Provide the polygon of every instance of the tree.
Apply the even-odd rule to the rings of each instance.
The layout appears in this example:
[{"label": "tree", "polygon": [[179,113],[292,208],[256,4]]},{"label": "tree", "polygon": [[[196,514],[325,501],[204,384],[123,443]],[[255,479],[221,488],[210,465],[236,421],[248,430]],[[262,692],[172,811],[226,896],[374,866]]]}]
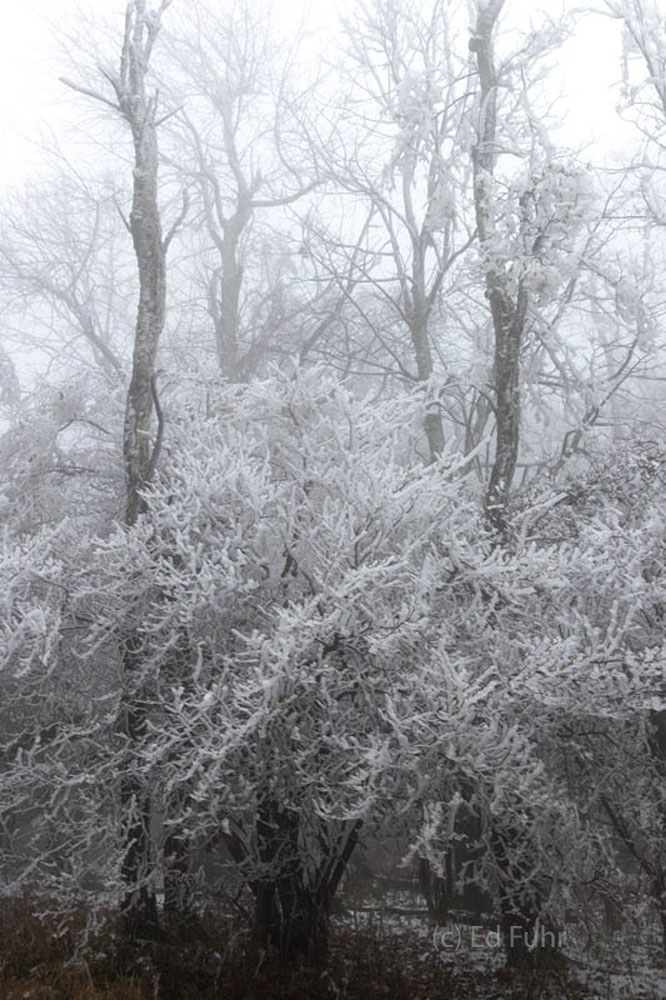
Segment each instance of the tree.
[{"label": "tree", "polygon": [[[359,6],[346,23],[349,70],[358,83],[347,99],[337,141],[319,141],[323,168],[361,209],[360,238],[324,236],[329,251],[317,250],[317,229],[313,226],[313,251],[328,263],[357,314],[355,341],[362,347],[365,330],[371,346],[356,352],[368,373],[390,374],[417,386],[425,404],[424,424],[430,461],[435,461],[446,449],[441,399],[443,379],[442,351],[433,329],[446,283],[473,239],[473,228],[465,224],[463,205],[466,169],[461,153],[465,141],[464,125],[468,96],[464,62],[456,56],[457,29],[454,16],[439,3],[423,9],[412,4],[397,6],[380,1]],[[444,330],[439,337],[451,337],[451,331]]]},{"label": "tree", "polygon": [[[129,884],[125,840],[134,820],[125,799],[119,822],[120,845],[103,859],[112,892],[145,889],[170,876],[175,839],[191,853],[195,846],[222,838],[254,896],[257,929],[262,942],[290,960],[324,946],[330,905],[358,839],[361,823],[377,811],[408,810],[418,791],[418,745],[403,737],[402,724],[422,697],[417,685],[419,650],[428,648],[436,623],[428,609],[442,563],[431,551],[447,544],[460,548],[477,527],[453,456],[447,469],[410,460],[419,425],[406,400],[377,404],[357,399],[316,369],[297,378],[277,377],[250,387],[218,386],[216,407],[207,413],[191,404],[174,417],[169,456],[145,498],[146,510],[135,525],[84,541],[70,570],[48,571],[46,595],[56,595],[75,616],[77,657],[92,665],[103,648],[119,659],[121,687],[110,696],[124,702],[127,697],[125,634],[140,642],[143,728],[127,749],[125,734],[109,729],[109,713],[77,724],[107,758],[94,785],[96,795],[111,787],[118,767],[125,783],[136,774],[152,792],[144,807],[161,817],[161,830]],[[39,662],[49,620],[39,612],[42,585],[22,595],[31,614],[14,617],[4,664]],[[69,728],[49,744],[48,782],[61,789],[59,771],[72,738]],[[73,844],[89,838],[90,809],[64,823]],[[87,787],[72,777],[87,766],[84,754],[65,768],[65,787]],[[3,780],[8,789],[25,777],[22,757],[10,767]],[[65,644],[55,654],[52,668],[71,652]],[[413,666],[396,672],[396,656]],[[49,859],[36,850],[39,871]],[[22,619],[35,621],[35,629],[21,629]],[[36,772],[31,785],[46,780]]]},{"label": "tree", "polygon": [[[158,8],[147,10],[145,0],[131,0],[126,9],[124,37],[118,71],[101,70],[113,96],[65,80],[69,86],[113,109],[130,128],[134,149],[133,194],[129,223],[139,276],[139,294],[131,377],[127,395],[123,442],[126,496],[125,522],[130,529],[136,524],[145,506],[144,492],[154,475],[162,437],[162,419],[157,397],[155,365],[158,346],[165,319],[166,287],[166,254],[173,230],[163,239],[158,194],[158,94],[149,95],[146,82],[152,50],[160,29],[161,17],[172,0],[162,0]],[[145,882],[150,851],[150,794],[141,778],[126,767],[122,780],[121,800],[128,817],[124,874],[128,889],[125,912],[129,938],[155,937],[157,930],[157,916],[154,889]],[[119,710],[119,727],[127,737],[130,756],[145,735],[147,722],[142,681],[142,653],[140,637],[130,631],[125,637],[124,666],[127,690]],[[151,445],[151,427],[155,410],[159,424],[155,439]]]},{"label": "tree", "polygon": [[[666,85],[665,81],[666,58],[666,46],[662,13],[654,0],[605,0],[605,7],[611,15],[622,22],[625,37],[624,58],[625,84],[629,108],[638,111],[637,122],[649,145],[659,144],[659,138],[666,122]],[[646,76],[637,81],[632,75],[632,64],[636,56]]]},{"label": "tree", "polygon": [[[158,658],[182,627],[200,659],[196,674],[163,697],[165,715],[157,730],[167,788],[190,775],[188,816],[173,816],[174,824],[187,823],[191,842],[221,837],[254,896],[256,928],[263,943],[290,960],[324,946],[330,905],[358,838],[360,824],[377,809],[395,809],[397,797],[410,801],[410,747],[399,738],[399,719],[410,693],[409,679],[391,669],[394,659],[417,651],[430,628],[422,560],[435,540],[423,517],[435,501],[442,515],[431,522],[450,532],[461,531],[467,512],[452,467],[449,475],[413,466],[408,456],[415,429],[403,402],[370,406],[316,370],[291,378],[277,378],[220,395],[219,411],[186,423],[172,461],[150,495],[151,519],[160,541],[155,571],[171,600],[152,604],[150,635]],[[198,561],[188,555],[195,537],[200,539]]]},{"label": "tree", "polygon": [[[306,305],[290,288],[298,282],[298,270],[289,258],[298,257],[287,208],[299,202],[320,183],[315,162],[299,136],[299,104],[312,97],[313,84],[306,86],[304,94],[292,93],[294,43],[278,42],[268,11],[240,4],[228,11],[213,10],[209,4],[189,5],[185,19],[165,37],[166,62],[162,72],[176,101],[186,94],[169,157],[191,191],[196,193],[197,230],[194,241],[198,281],[203,283],[203,313],[214,329],[215,349],[219,371],[234,381],[247,381],[258,368],[265,356],[280,352],[274,341],[292,336],[290,329]],[[261,272],[269,257],[268,282]]]},{"label": "tree", "polygon": [[[562,285],[569,283],[569,301],[577,260],[576,239],[588,205],[585,177],[578,168],[557,161],[542,131],[535,127],[527,92],[529,74],[552,41],[552,32],[533,33],[518,53],[505,58],[497,69],[494,35],[503,4],[494,2],[477,4],[469,50],[478,85],[474,109],[474,137],[471,144],[473,197],[480,262],[479,274],[490,315],[494,354],[492,373],[492,408],[495,419],[495,447],[485,490],[485,519],[499,560],[509,574],[524,573],[528,591],[533,594],[529,569],[514,534],[509,499],[521,442],[521,365],[529,333],[538,328],[539,316]],[[490,887],[499,907],[508,961],[513,965],[530,958],[529,937],[544,911],[547,894],[543,886],[555,878],[555,868],[535,846],[545,840],[540,821],[557,810],[561,825],[571,822],[560,807],[563,795],[554,784],[548,784],[550,806],[534,786],[539,767],[538,742],[521,721],[517,736],[515,713],[501,700],[491,699],[485,708],[498,741],[509,740],[505,756],[521,778],[508,781],[505,797],[494,791],[497,777],[487,777],[488,765],[482,761],[456,768],[445,783],[454,805],[447,810],[455,837],[459,801],[476,819],[479,843],[473,866],[475,879]],[[520,659],[519,649],[506,650],[505,638],[514,630],[530,632],[528,619],[518,626],[509,589],[493,583],[481,592],[489,613],[484,626],[508,660],[500,667],[495,653],[478,644],[476,671],[485,676],[485,664],[495,661],[501,689]],[[506,151],[526,163],[514,173],[501,162]],[[511,740],[515,739],[529,762],[527,774],[518,762]],[[519,87],[509,85],[514,73],[521,75]],[[500,105],[501,85],[508,96]],[[539,619],[536,605],[529,609]],[[557,309],[554,324],[562,317]]]},{"label": "tree", "polygon": [[[321,155],[314,171],[294,169],[285,136],[255,139],[244,113],[251,97],[273,129],[278,118],[247,9],[237,22],[202,19],[203,49],[179,34],[166,56],[179,64],[168,107],[187,89],[185,109],[161,113],[150,83],[165,1],[155,11],[134,0],[128,4],[119,69],[102,69],[104,84],[70,83],[124,123],[133,138],[132,208],[128,218],[138,281],[138,308],[124,422],[93,414],[84,387],[63,398],[46,383],[30,404],[10,363],[2,360],[3,393],[14,421],[1,440],[11,477],[4,500],[0,653],[3,712],[0,860],[13,889],[40,882],[44,909],[119,906],[132,941],[199,934],[199,914],[215,900],[200,868],[200,852],[219,849],[251,895],[258,940],[289,962],[325,949],[330,907],[365,826],[397,817],[413,821],[411,851],[456,876],[450,850],[470,817],[475,829],[466,873],[495,901],[510,964],[534,958],[529,942],[540,921],[556,921],[575,881],[614,857],[619,840],[638,862],[664,920],[663,836],[640,829],[646,815],[659,831],[663,822],[662,455],[614,449],[602,464],[580,445],[651,339],[650,282],[630,293],[626,269],[602,254],[607,208],[596,213],[588,171],[554,152],[534,110],[530,81],[559,31],[533,32],[506,57],[496,33],[503,0],[475,4],[469,48],[455,50],[461,29],[451,8],[398,10],[384,1],[362,9],[350,44],[376,116],[371,136],[348,118],[335,133],[350,145]],[[99,384],[116,382],[125,363],[115,324],[102,322],[100,280],[110,204],[82,186],[89,224],[59,242],[57,204],[3,241],[4,295],[29,294],[35,318],[47,303],[95,361]],[[157,361],[166,320],[167,252],[188,205],[163,237],[161,206],[173,190],[159,178],[158,131],[168,118],[190,158],[183,171],[194,203],[173,276],[205,274],[223,378],[205,378],[184,368],[157,384]],[[577,400],[553,403],[563,420],[579,407],[579,420],[555,455],[556,427],[526,482],[515,487],[532,387],[542,383]],[[280,241],[282,234],[252,227],[267,209],[287,240],[304,237],[292,277],[317,284],[313,297],[285,291],[283,265],[260,275],[250,237]],[[298,356],[259,381],[255,363],[267,340],[305,299],[317,306],[286,340]],[[580,295],[608,322],[597,345],[604,375],[580,376],[593,351],[565,336]],[[115,443],[124,463],[124,515],[112,523],[121,488],[100,503],[98,456],[110,460]],[[306,191],[326,173],[328,204],[354,204],[352,221],[337,224],[314,212]],[[59,489],[31,490],[30,510],[16,514],[21,492],[56,469]],[[491,414],[495,420],[495,450],[472,466]],[[299,230],[285,209],[304,195],[307,214]],[[76,497],[84,511],[59,524],[58,512]],[[366,392],[372,369],[387,379],[380,392]],[[343,378],[307,361],[317,351]]]},{"label": "tree", "polygon": [[[508,84],[513,73],[521,73],[525,89],[527,57],[538,60],[551,43],[549,30],[532,38],[518,58],[504,60],[499,71],[496,67],[494,34],[503,6],[503,0],[477,4],[477,15],[469,45],[477,71],[476,135],[472,150],[474,202],[485,294],[491,314],[494,344],[493,381],[493,406],[496,424],[494,457],[487,488],[486,505],[488,519],[499,538],[506,540],[508,529],[508,500],[518,459],[521,431],[521,358],[534,315],[557,290],[568,284],[569,298],[575,280],[576,242],[590,200],[584,170],[557,159],[534,120],[527,93],[519,94]],[[525,103],[524,147],[507,147],[527,162],[527,169],[509,185],[508,198],[501,195],[506,183],[499,173],[500,152],[505,148],[498,116],[498,101],[502,84],[519,104]],[[509,125],[511,118],[505,108],[503,120]]]},{"label": "tree", "polygon": [[6,314],[17,317],[7,328],[18,327],[11,339],[21,345],[29,343],[34,352],[47,353],[60,377],[71,374],[74,364],[100,369],[111,388],[122,379],[128,345],[122,329],[127,321],[123,302],[133,291],[123,247],[112,182],[107,178],[84,178],[73,173],[64,163],[58,163],[50,176],[38,183],[29,183],[20,191],[13,191],[4,203],[0,244],[0,274]]},{"label": "tree", "polygon": [[[651,0],[606,0],[605,6],[611,15],[621,21],[624,34],[624,77],[627,105],[645,139],[646,168],[641,181],[641,191],[650,227],[663,225],[662,197],[655,179],[661,176],[664,132],[666,125],[666,33],[662,13]],[[643,848],[635,819],[628,823],[620,811],[614,810],[611,817],[617,833],[638,859],[642,868],[650,874],[651,892],[656,899],[662,922],[664,945],[666,950],[666,883],[664,875],[664,847],[659,845],[656,855],[652,844]],[[650,752],[650,770],[658,775],[663,773],[666,712],[662,707],[649,713],[647,748]],[[639,298],[631,302],[637,325],[644,319],[643,301]],[[652,245],[654,255],[661,251],[661,234],[657,230],[657,239]],[[657,816],[663,816],[663,804],[657,795]],[[637,56],[640,75],[638,79],[633,75]]]},{"label": "tree", "polygon": [[116,516],[122,502],[118,495],[122,455],[117,431],[122,424],[123,382],[128,362],[131,316],[127,306],[135,292],[131,258],[117,207],[116,185],[111,178],[75,174],[61,157],[46,177],[10,194],[3,206],[0,245],[0,280],[7,347],[18,363],[8,368],[23,371],[26,387],[20,398],[15,381],[9,393],[2,438],[3,463],[9,473],[6,492],[13,525],[29,531],[59,520],[67,506],[78,510],[82,523],[102,522]]}]

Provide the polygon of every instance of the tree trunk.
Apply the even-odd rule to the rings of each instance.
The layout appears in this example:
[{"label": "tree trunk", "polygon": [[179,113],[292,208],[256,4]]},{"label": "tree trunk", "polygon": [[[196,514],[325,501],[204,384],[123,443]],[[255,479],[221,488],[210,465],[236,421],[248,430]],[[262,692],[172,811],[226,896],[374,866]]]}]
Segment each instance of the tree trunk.
[{"label": "tree trunk", "polygon": [[[425,317],[415,317],[410,324],[410,333],[416,362],[418,381],[427,385],[433,374],[433,364],[430,346],[428,339],[428,324]],[[441,411],[437,403],[428,401],[427,405],[424,426],[428,443],[430,462],[434,462],[443,453],[445,442]]]},{"label": "tree trunk", "polygon": [[658,910],[661,924],[662,936],[662,942],[663,958],[666,959],[666,876],[662,875],[655,887],[655,895],[657,899]]},{"label": "tree trunk", "polygon": [[507,965],[511,968],[542,966],[561,966],[564,961],[559,945],[559,935],[553,925],[543,919],[543,892],[534,874],[527,838],[509,825],[495,823],[490,833],[490,845],[498,871],[500,886],[499,890],[500,924]]},{"label": "tree trunk", "polygon": [[222,241],[219,248],[221,261],[220,298],[216,320],[216,344],[220,371],[232,382],[242,381],[240,376],[239,363],[240,298],[243,275],[243,268],[238,258],[240,238],[251,217],[251,209],[245,209],[243,202],[233,217],[225,222]]},{"label": "tree trunk", "polygon": [[496,125],[497,81],[494,63],[493,34],[504,0],[492,0],[480,7],[470,47],[476,54],[479,85],[477,138],[472,154],[475,213],[485,277],[486,295],[489,304],[494,334],[494,385],[496,432],[495,456],[486,493],[485,507],[488,523],[499,540],[506,542],[508,529],[508,499],[517,461],[520,438],[520,355],[527,310],[527,294],[521,281],[515,299],[510,296],[504,264],[495,243],[495,169],[497,153]]},{"label": "tree trunk", "polygon": [[135,332],[132,373],[126,404],[124,435],[125,472],[127,496],[126,523],[133,526],[144,507],[140,492],[150,481],[157,457],[151,444],[151,427],[154,405],[154,380],[157,349],[165,318],[166,284],[166,258],[158,200],[158,146],[156,121],[157,99],[146,95],[145,81],[150,53],[158,29],[153,20],[147,21],[143,3],[129,4],[124,51],[124,71],[118,90],[119,106],[132,131],[134,145],[133,200],[130,216],[130,225],[139,277],[139,299]]},{"label": "tree trunk", "polygon": [[297,811],[282,807],[267,796],[260,805],[256,825],[260,859],[265,875],[251,884],[255,900],[255,929],[261,945],[277,954],[282,962],[292,963],[325,955],[328,947],[328,930],[331,905],[347,865],[358,842],[361,821],[352,822],[351,829],[338,836],[317,871],[306,865],[301,855],[300,831],[301,821]]},{"label": "tree trunk", "polygon": [[[129,222],[139,278],[139,294],[131,376],[126,399],[123,441],[126,498],[125,523],[129,529],[135,525],[146,506],[143,493],[152,478],[161,445],[162,422],[155,387],[155,359],[165,316],[166,286],[166,244],[162,237],[158,190],[157,96],[147,96],[146,81],[153,46],[160,30],[161,16],[172,0],[162,0],[157,10],[146,10],[146,0],[129,0],[126,7],[124,36],[118,72],[102,69],[102,74],[111,87],[115,99],[65,80],[67,85],[113,109],[130,128],[134,148],[133,196]],[[151,791],[141,772],[141,748],[146,737],[149,706],[154,702],[144,676],[143,641],[134,622],[125,634],[122,667],[123,678],[116,728],[126,738],[126,753],[120,778],[120,803],[124,825],[124,854],[121,868],[125,891],[121,907],[127,942],[157,938],[159,931],[154,883],[152,879]],[[150,442],[154,410],[159,418],[155,441]]]},{"label": "tree trunk", "polygon": [[[649,713],[651,728],[649,743],[653,757],[659,764],[663,778],[664,773],[664,765],[666,765],[666,710],[654,710]],[[653,885],[653,893],[660,919],[662,931],[663,956],[666,958],[666,872],[662,869],[655,878]],[[666,829],[666,815],[663,815],[663,822]]]},{"label": "tree trunk", "polygon": [[[412,233],[412,245],[413,255],[411,281],[404,291],[404,309],[407,317],[419,382],[426,384],[431,380],[434,370],[429,335],[429,320],[435,298],[443,276],[443,269],[438,273],[429,292],[426,289],[425,265],[423,239]],[[441,410],[436,400],[428,401],[424,423],[429,449],[429,458],[432,463],[443,453],[445,442]],[[415,226],[412,216],[411,201],[407,197],[406,202],[407,215]]]},{"label": "tree trunk", "polygon": [[[120,781],[120,802],[124,826],[125,851],[122,866],[122,876],[126,891],[121,905],[125,934],[128,941],[135,942],[158,939],[159,925],[154,888],[150,881],[151,867],[151,807],[150,792],[135,763],[138,750],[146,736],[147,715],[144,702],[145,692],[125,686],[116,728],[127,738],[127,754],[125,768]],[[140,670],[141,647],[136,636],[128,636],[122,664],[128,684]]]},{"label": "tree trunk", "polygon": [[[497,154],[497,100],[498,82],[494,62],[493,34],[505,0],[488,0],[480,5],[469,49],[475,54],[479,84],[477,139],[472,151],[473,181],[475,212],[485,284],[485,293],[489,306],[494,337],[494,363],[493,370],[496,437],[495,453],[485,497],[485,516],[496,546],[506,547],[510,543],[508,502],[517,461],[521,434],[520,359],[528,307],[528,294],[522,279],[512,295],[507,276],[506,252],[501,250],[496,232],[495,173]],[[489,843],[499,878],[500,919],[508,966],[515,966],[553,960],[558,951],[555,931],[540,924],[542,896],[536,877],[536,866],[530,863],[532,851],[528,836],[501,817],[490,817]]]},{"label": "tree trunk", "polygon": [[[202,924],[195,905],[195,873],[192,867],[192,845],[189,838],[176,828],[165,838],[164,847],[165,870],[164,875],[164,914],[172,931],[176,932],[178,940],[189,940],[200,939],[203,935]],[[185,812],[189,796],[185,794],[176,801]]]},{"label": "tree trunk", "polygon": [[[139,299],[135,331],[132,371],[127,396],[123,439],[126,495],[126,524],[132,528],[145,508],[143,493],[152,477],[159,450],[161,426],[155,441],[151,446],[151,427],[156,400],[155,385],[155,359],[165,316],[166,282],[165,246],[162,237],[158,192],[157,98],[146,94],[146,77],[153,45],[160,27],[160,15],[171,0],[164,0],[156,13],[146,13],[145,0],[135,0],[127,5],[124,41],[119,74],[111,78],[120,113],[131,129],[134,149],[133,191],[130,225],[139,278]],[[132,810],[128,826],[123,872],[127,892],[123,905],[126,933],[131,939],[139,935],[154,939],[158,933],[155,886],[147,880],[151,870],[150,792],[136,765],[136,758],[146,734],[148,707],[152,702],[143,680],[137,680],[142,672],[141,642],[135,634],[127,638],[123,669],[125,677],[120,713],[120,723],[128,738],[128,766],[121,778],[121,801],[123,808]]]},{"label": "tree trunk", "polygon": [[434,875],[429,861],[425,858],[419,858],[418,869],[419,886],[424,897],[430,918],[440,924],[444,924],[448,919],[452,904],[450,892],[455,876],[452,863],[451,853],[447,850],[444,862],[445,868],[444,876]]},{"label": "tree trunk", "polygon": [[[458,806],[446,851],[443,876],[434,876],[427,861],[420,858],[419,867],[419,879],[426,901],[430,915],[441,923],[448,919],[451,911],[462,911],[475,920],[481,920],[492,912],[494,903],[489,893],[480,887],[476,875],[476,869],[483,859],[482,830],[482,820],[477,810],[467,803]],[[470,783],[465,790],[466,797],[471,797],[474,790]]]},{"label": "tree trunk", "polygon": [[254,884],[256,930],[262,946],[275,952],[283,961],[291,962],[310,957],[326,948],[327,914],[320,910],[302,865],[299,850],[300,818],[295,811],[281,807],[267,797],[260,807],[256,825],[260,859],[268,874]]}]

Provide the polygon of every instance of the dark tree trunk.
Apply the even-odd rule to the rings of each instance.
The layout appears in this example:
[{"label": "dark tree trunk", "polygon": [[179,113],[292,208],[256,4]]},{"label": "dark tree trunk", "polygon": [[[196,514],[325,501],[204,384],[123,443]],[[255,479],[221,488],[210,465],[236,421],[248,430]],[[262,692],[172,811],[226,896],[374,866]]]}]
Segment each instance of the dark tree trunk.
[{"label": "dark tree trunk", "polygon": [[426,858],[419,858],[418,869],[419,886],[424,897],[430,918],[440,923],[444,923],[448,919],[451,906],[451,902],[448,890],[451,884],[451,877],[453,873],[450,854],[447,850],[445,861],[445,871],[444,876],[435,875],[430,864]]},{"label": "dark tree trunk", "polygon": [[[662,777],[664,777],[663,769],[666,762],[666,710],[651,711],[650,716],[651,729],[650,745],[653,756],[661,766]],[[666,873],[662,870],[654,880],[653,893],[657,906],[661,922],[662,934],[663,954],[666,959]],[[666,814],[664,818],[664,826],[666,829]]]},{"label": "dark tree trunk", "polygon": [[490,845],[499,877],[498,903],[500,912],[500,924],[507,965],[511,968],[542,966],[556,967],[564,964],[557,928],[544,917],[544,893],[536,874],[528,837],[509,825],[496,822],[490,832]]},{"label": "dark tree trunk", "polygon": [[357,844],[361,823],[357,821],[331,844],[331,850],[316,871],[306,865],[301,853],[303,846],[300,841],[300,816],[295,810],[284,808],[268,797],[261,803],[256,822],[257,838],[261,863],[266,875],[252,883],[255,905],[255,930],[262,946],[278,955],[281,961],[289,963],[324,956],[328,946],[328,929],[331,906],[345,869]]},{"label": "dark tree trunk", "polygon": [[[164,847],[165,870],[164,875],[164,914],[171,930],[175,932],[180,940],[189,940],[200,939],[204,934],[200,918],[195,903],[196,876],[192,866],[193,852],[190,838],[184,835],[177,828],[165,838]],[[187,807],[189,797],[185,794],[177,800],[177,804],[181,805],[183,813]]]},{"label": "dark tree trunk", "polygon": [[120,779],[120,802],[124,828],[125,851],[122,864],[122,876],[126,890],[121,906],[125,935],[129,942],[154,941],[159,938],[159,925],[154,886],[150,879],[152,862],[151,816],[152,812],[150,790],[135,764],[138,751],[146,736],[147,728],[146,693],[141,685],[136,685],[135,679],[140,670],[142,655],[141,645],[135,635],[130,635],[126,641],[123,663],[126,684],[119,711],[117,728],[127,739],[125,770]]},{"label": "dark tree trunk", "polygon": [[[410,326],[410,333],[416,362],[418,381],[427,385],[433,374],[433,366],[432,355],[429,342],[428,323],[425,315],[413,316]],[[424,424],[429,450],[429,459],[432,463],[443,453],[445,442],[441,411],[436,401],[428,402],[428,408],[424,420]],[[423,306],[417,311],[423,314]]]},{"label": "dark tree trunk", "polygon": [[666,958],[666,873],[661,870],[653,880],[652,887],[652,895],[658,914],[661,926],[663,956]]},{"label": "dark tree trunk", "polygon": [[327,914],[320,912],[311,886],[303,869],[299,848],[300,819],[297,812],[282,807],[267,798],[260,807],[256,825],[260,859],[268,875],[254,884],[256,930],[262,946],[276,952],[281,960],[290,962],[309,957],[326,947]]},{"label": "dark tree trunk", "polygon": [[[431,916],[441,923],[448,919],[452,911],[461,911],[476,920],[481,920],[493,911],[493,901],[489,894],[479,886],[477,878],[477,867],[483,861],[484,849],[482,843],[482,822],[477,810],[467,803],[458,807],[452,831],[446,851],[443,876],[435,876],[425,858],[419,861],[419,881]],[[471,783],[464,789],[465,797],[471,797],[474,791]]]},{"label": "dark tree trunk", "polygon": [[650,746],[653,756],[664,764],[666,764],[666,710],[655,711],[650,712],[650,723],[651,727],[650,740]]}]

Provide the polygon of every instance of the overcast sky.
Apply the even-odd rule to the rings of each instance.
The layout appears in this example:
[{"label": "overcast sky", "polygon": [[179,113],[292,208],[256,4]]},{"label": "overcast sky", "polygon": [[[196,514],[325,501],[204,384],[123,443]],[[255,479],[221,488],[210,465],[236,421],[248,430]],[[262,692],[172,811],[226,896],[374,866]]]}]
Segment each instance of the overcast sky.
[{"label": "overcast sky", "polygon": [[[3,14],[3,31],[0,37],[0,138],[1,144],[0,183],[14,183],[35,169],[45,157],[40,145],[40,135],[48,142],[48,131],[58,134],[65,108],[70,100],[57,76],[65,69],[59,61],[53,26],[76,21],[77,0],[11,0]],[[571,147],[593,142],[585,158],[598,160],[630,141],[632,133],[617,120],[614,108],[619,98],[620,58],[620,33],[618,24],[597,15],[587,17],[581,24],[576,38],[565,47],[554,87],[563,87],[565,99],[559,106],[567,122],[558,138]],[[558,0],[507,0],[504,20],[506,24],[526,26],[531,15],[537,22],[540,8],[556,16],[564,4]],[[118,10],[119,31],[122,24],[123,0],[82,0],[80,7],[103,12],[106,18]],[[315,23],[323,8],[326,18],[337,8],[335,0],[311,4]],[[277,0],[289,4],[292,10],[295,0]],[[189,0],[173,0],[186,5]],[[565,0],[564,7],[573,1]]]}]

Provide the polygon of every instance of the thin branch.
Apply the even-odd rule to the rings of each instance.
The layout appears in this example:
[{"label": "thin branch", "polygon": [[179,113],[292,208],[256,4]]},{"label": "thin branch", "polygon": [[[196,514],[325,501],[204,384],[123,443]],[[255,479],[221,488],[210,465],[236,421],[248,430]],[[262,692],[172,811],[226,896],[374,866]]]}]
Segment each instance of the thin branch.
[{"label": "thin branch", "polygon": [[102,103],[111,108],[116,112],[121,112],[119,104],[113,102],[98,92],[84,86],[76,83],[64,77],[59,77],[59,81],[74,91],[89,97]]}]

